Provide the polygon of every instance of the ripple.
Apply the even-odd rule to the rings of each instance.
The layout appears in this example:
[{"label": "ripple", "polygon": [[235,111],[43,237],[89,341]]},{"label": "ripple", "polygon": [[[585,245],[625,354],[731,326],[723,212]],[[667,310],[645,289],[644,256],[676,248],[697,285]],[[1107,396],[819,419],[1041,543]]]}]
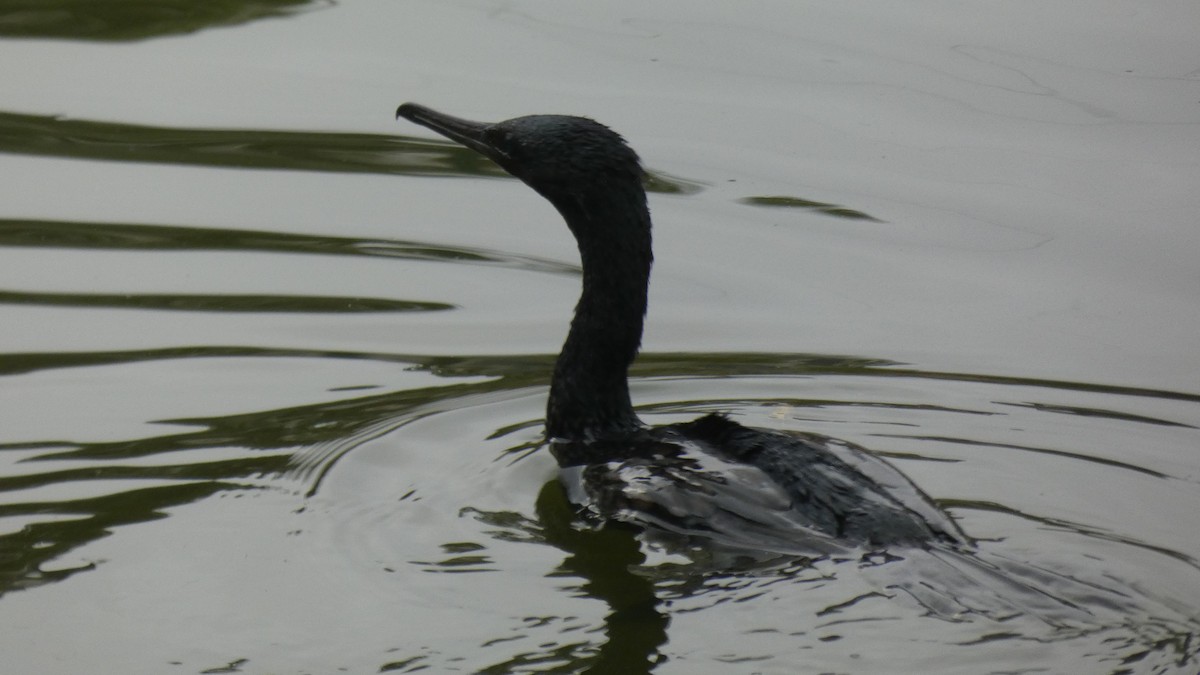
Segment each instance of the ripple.
[{"label": "ripple", "polygon": [[[392,174],[459,177],[478,176],[511,179],[498,166],[473,151],[447,141],[378,134],[164,127],[0,111],[0,152],[80,159],[250,169]],[[670,194],[694,194],[702,190],[701,183],[658,172],[648,172],[646,186],[649,191]]]},{"label": "ripple", "polygon": [[18,219],[0,219],[0,246],[69,249],[149,251],[216,251],[290,253],[311,255],[366,256],[422,261],[502,267],[550,274],[578,274],[579,267],[546,259],[461,246],[450,246],[425,242],[326,236],[238,229],[139,224]]},{"label": "ripple", "polygon": [[[544,583],[558,583],[573,596],[596,600],[608,611],[590,620],[596,639],[572,652],[577,665],[624,648],[651,660],[664,643],[704,652],[704,647],[687,637],[689,614],[727,614],[733,606],[778,603],[795,608],[791,647],[766,639],[776,628],[743,626],[768,656],[730,652],[712,658],[781,662],[847,639],[861,650],[884,624],[894,641],[910,635],[948,644],[973,644],[1002,662],[1007,651],[1029,643],[1052,644],[1093,664],[1139,657],[1152,664],[1192,658],[1200,622],[1188,600],[1177,599],[1178,587],[1200,579],[1200,567],[1178,542],[1158,541],[1149,533],[1115,532],[1052,498],[1074,490],[1054,488],[1062,472],[1042,465],[1093,466],[1079,477],[1144,495],[1163,481],[1179,481],[1171,472],[1082,451],[1050,446],[1055,424],[1040,407],[1010,405],[1010,398],[1054,399],[1054,392],[1108,400],[1105,410],[1141,409],[1154,392],[1078,383],[1058,383],[903,370],[862,359],[779,355],[801,378],[753,366],[759,359],[744,355],[646,355],[632,384],[646,420],[664,424],[709,409],[724,409],[748,424],[846,433],[899,463],[973,534],[984,538],[977,553],[965,557],[916,551],[885,560],[723,552],[721,546],[681,546],[622,527],[595,528],[579,518],[556,481],[544,477],[554,466],[539,450],[540,393],[524,386],[482,395],[461,390],[333,452],[312,459],[326,463],[326,487],[315,493],[337,523],[339,552],[361,562],[388,560],[423,573],[495,572],[520,595],[545,597]],[[533,362],[480,357],[444,360],[437,372],[456,375],[529,371]],[[1165,426],[1112,415],[1072,417],[1082,443],[1104,430],[1087,427],[1110,422],[1160,429],[1193,430],[1189,421]],[[1026,485],[1015,491],[993,482],[996,499],[974,489],[962,476],[993,473],[1020,473]],[[565,645],[553,631],[522,627],[547,648],[521,658],[549,658]],[[1047,447],[990,441],[993,431],[1047,439]],[[937,388],[909,386],[920,379],[962,382],[962,387],[943,387],[946,401],[928,398]],[[913,434],[878,433],[871,427],[902,419],[919,431]],[[385,533],[427,522],[420,546],[410,536],[398,541]],[[1194,415],[1193,396],[1175,391],[1160,399],[1168,409],[1178,400]],[[806,389],[844,391],[845,399],[795,396]],[[445,458],[431,448],[446,445],[463,449]],[[488,647],[496,650],[515,642],[497,635]],[[641,619],[627,618],[624,608],[640,607]],[[932,435],[932,430],[964,432],[964,437]],[[1052,499],[1028,502],[1029,495],[1049,492]],[[791,398],[769,396],[774,390],[793,391]],[[710,397],[678,400],[701,390]],[[627,636],[636,624],[643,632],[638,639]],[[367,510],[346,509],[346,498]],[[413,498],[424,506],[412,513]]]},{"label": "ripple", "polygon": [[189,33],[214,27],[235,25],[265,18],[285,16],[300,11],[313,0],[216,0],[197,6],[186,0],[158,0],[152,3],[80,3],[69,0],[38,0],[34,2],[6,3],[5,15],[0,21],[0,35],[11,38],[49,38],[106,41],[126,41]]},{"label": "ripple", "polygon": [[754,206],[776,208],[798,208],[849,220],[861,220],[875,222],[883,222],[878,219],[863,212],[840,205],[787,196],[753,196],[740,199],[739,203]]},{"label": "ripple", "polygon": [[[553,355],[406,355],[223,347],[84,354],[41,354],[0,367],[49,370],[219,356],[229,359],[317,358],[331,361],[396,363],[435,382],[388,392],[345,387],[323,402],[229,415],[171,420],[185,430],[104,442],[38,439],[0,449],[20,469],[0,481],[0,516],[12,525],[0,539],[9,556],[0,562],[0,591],[49,584],[102,566],[85,547],[122,526],[167,517],[171,509],[226,493],[270,491],[292,496],[294,520],[286,524],[309,556],[384,598],[403,587],[404,603],[430,613],[419,654],[404,648],[385,661],[398,667],[447,668],[458,653],[446,634],[479,646],[468,669],[537,664],[643,663],[682,656],[782,669],[784,663],[844,663],[838,644],[853,644],[868,664],[909,643],[973,646],[979,658],[998,663],[1033,643],[1092,665],[1136,658],[1153,665],[1195,659],[1197,565],[1194,542],[1180,540],[1154,519],[1193,513],[1200,505],[1177,454],[1196,439],[1200,398],[1192,394],[958,373],[924,372],[879,359],[802,354],[644,354],[634,369],[633,390],[645,420],[660,425],[719,409],[752,426],[798,429],[855,442],[891,459],[981,543],[976,555],[961,560],[911,552],[899,560],[725,550],[719,545],[679,545],[623,526],[599,527],[580,518],[554,478],[558,468],[543,448],[540,422]],[[714,625],[736,626],[740,647],[725,648],[705,631]],[[772,607],[787,607],[786,632]],[[1124,508],[1121,503],[1154,504],[1154,510]]]},{"label": "ripple", "polygon": [[446,303],[354,297],[225,294],[217,295],[171,294],[147,294],[43,293],[8,291],[0,290],[0,304],[154,310],[201,312],[294,313],[352,313],[445,311],[455,307]]}]

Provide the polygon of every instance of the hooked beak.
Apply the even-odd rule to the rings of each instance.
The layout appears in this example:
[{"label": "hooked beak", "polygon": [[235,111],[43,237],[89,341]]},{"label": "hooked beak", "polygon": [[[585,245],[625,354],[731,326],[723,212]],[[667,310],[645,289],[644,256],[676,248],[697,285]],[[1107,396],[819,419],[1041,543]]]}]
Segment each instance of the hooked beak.
[{"label": "hooked beak", "polygon": [[484,134],[490,124],[467,120],[442,113],[416,103],[404,103],[396,110],[396,118],[403,118],[432,130],[495,161],[505,158],[505,154],[486,140]]}]

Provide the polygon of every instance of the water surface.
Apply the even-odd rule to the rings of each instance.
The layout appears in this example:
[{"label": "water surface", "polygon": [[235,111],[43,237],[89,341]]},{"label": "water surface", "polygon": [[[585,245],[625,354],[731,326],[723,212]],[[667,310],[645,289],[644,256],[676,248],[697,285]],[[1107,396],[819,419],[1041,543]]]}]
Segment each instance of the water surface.
[{"label": "water surface", "polygon": [[[1128,5],[949,7],[932,3],[710,5],[361,2],[232,2],[185,14],[166,1],[113,12],[10,3],[0,10],[0,59],[15,66],[0,72],[0,519],[0,642],[7,671],[44,673],[615,672],[695,673],[896,672],[1196,673],[1200,626],[1200,387],[1200,280],[1195,273],[1200,143],[1194,8]],[[587,529],[565,502],[540,436],[546,384],[579,284],[575,245],[549,205],[483,159],[390,118],[405,99],[485,120],[538,112],[589,114],[621,131],[647,161],[657,250],[645,352],[633,368],[633,397],[646,421],[665,424],[719,409],[750,425],[810,431],[860,444],[893,461],[979,541],[979,555],[1080,606],[1070,621],[986,596],[989,586],[935,576],[940,596],[914,592],[930,568],[916,558],[883,564],[658,546],[620,528]]]}]

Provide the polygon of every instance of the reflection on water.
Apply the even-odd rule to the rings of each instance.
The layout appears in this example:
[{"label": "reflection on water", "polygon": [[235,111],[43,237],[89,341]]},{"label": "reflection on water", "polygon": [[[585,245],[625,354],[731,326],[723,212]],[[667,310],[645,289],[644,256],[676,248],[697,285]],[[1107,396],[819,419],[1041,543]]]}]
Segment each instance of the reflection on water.
[{"label": "reflection on water", "polygon": [[[445,141],[391,135],[227,129],[170,128],[0,111],[0,152],[17,154],[82,159],[250,169],[277,169],[347,173],[370,173],[419,175],[510,177],[491,161],[462,146]],[[668,194],[693,194],[703,189],[699,183],[650,170],[646,180],[647,191]],[[826,212],[840,208],[833,205],[821,205]]]},{"label": "reflection on water", "polygon": [[875,222],[879,222],[877,219],[861,211],[838,205],[792,197],[780,196],[758,196],[744,198],[738,201],[746,204],[757,206],[780,208],[798,208],[852,220],[863,220]]},{"label": "reflection on water", "polygon": [[[433,182],[399,177],[508,178],[480,155],[448,142],[389,134],[151,125],[56,115],[57,107],[20,112],[0,110],[0,152],[14,171],[26,163],[55,178],[43,211],[0,213],[0,249],[8,270],[0,300],[0,625],[6,658],[44,673],[48,655],[73,663],[72,672],[662,672],[963,672],[966,663],[989,672],[1196,672],[1200,667],[1200,566],[1194,541],[1200,396],[1190,392],[920,368],[866,355],[685,351],[644,353],[632,369],[639,413],[657,425],[724,410],[750,425],[802,430],[853,441],[897,463],[980,543],[962,560],[909,551],[845,559],[667,541],[627,527],[584,522],[565,499],[540,435],[545,391],[554,356],[539,338],[564,324],[568,305],[532,312],[520,291],[503,295],[513,277],[574,284],[579,265],[498,235],[499,245],[463,246],[408,232],[403,209]],[[886,188],[858,207],[787,194],[833,163],[823,194],[862,194],[862,184],[908,172],[946,174],[947,203],[920,203],[923,192],[903,181],[891,199],[944,213],[969,239],[974,218],[1024,228],[1040,205],[959,145],[1001,148],[1012,139],[951,124],[921,144],[945,149],[922,167],[892,164],[869,176],[842,160],[843,145],[816,147],[817,167],[785,157],[761,172],[711,171],[701,180],[652,171],[646,180],[671,224],[732,201],[741,215],[775,209],[843,229],[878,223]],[[353,236],[322,220],[272,230],[260,213],[212,214],[199,203],[171,204],[187,217],[145,216],[138,199],[94,190],[77,177],[153,171],[195,182],[197,203],[213,198],[205,177],[234,175],[259,189],[264,177],[359,181],[394,175],[401,197],[376,211],[398,236]],[[146,40],[333,6],[305,1],[130,2],[0,1],[0,36],[110,41]],[[1105,148],[1065,146],[1042,126],[1017,126],[1036,152],[1072,157],[1050,173],[1106,166]],[[975,304],[980,285],[962,275],[965,264],[939,278],[936,302]],[[217,276],[253,270],[220,291],[203,288],[173,266],[184,257]],[[906,100],[927,84],[994,121],[997,108],[937,81],[893,90]],[[403,286],[331,286],[378,265],[407,275]],[[979,80],[989,96],[1023,90],[1027,74],[1005,68]],[[254,287],[292,264],[306,282],[273,294]],[[675,320],[658,339],[690,350],[697,324]],[[852,115],[811,139],[885,127]],[[927,128],[881,97],[877,120]],[[882,250],[874,261],[897,268],[930,260]],[[296,45],[297,69],[338,60]],[[851,60],[825,61],[818,96]],[[695,268],[756,262],[732,250]],[[1001,218],[982,206],[1015,202],[1029,211]],[[772,98],[787,124],[796,124],[794,101]],[[1114,339],[1080,319],[1080,339]],[[680,296],[709,281],[675,277]],[[119,275],[126,265],[155,270],[150,279]],[[359,63],[393,60],[354,46]],[[1157,164],[1131,162],[1159,182]],[[496,348],[491,331],[518,335]],[[182,50],[196,62],[226,60]],[[215,104],[238,106],[241,91]],[[433,283],[437,273],[466,281]],[[67,268],[87,256],[82,274]]]},{"label": "reflection on water", "polygon": [[[394,364],[433,381],[382,391],[368,383],[330,387],[321,402],[152,421],[172,428],[107,440],[84,440],[59,432],[0,439],[0,597],[104,574],[114,564],[88,551],[136,524],[173,520],[178,509],[200,509],[226,495],[289,494],[297,524],[279,522],[336,569],[362,570],[371,594],[387,597],[396,585],[421,588],[430,572],[461,580],[432,604],[471,605],[473,578],[483,579],[483,595],[513,586],[507,614],[471,626],[450,625],[476,641],[469,650],[446,643],[447,627],[431,619],[419,649],[405,642],[373,657],[383,673],[443,669],[466,658],[478,672],[513,672],[537,668],[576,672],[644,672],[676,661],[790,668],[802,658],[830,670],[839,669],[842,641],[867,655],[898,649],[907,641],[972,646],[975,660],[1003,664],[1030,640],[1092,663],[1135,662],[1161,669],[1193,662],[1199,621],[1189,598],[1172,599],[1172,585],[1193,583],[1200,573],[1191,555],[1112,517],[1058,506],[1090,482],[1133,495],[1195,484],[1168,453],[1195,440],[1197,395],[1171,391],[912,369],[883,359],[790,353],[648,353],[632,368],[644,417],[666,423],[714,411],[731,411],[758,425],[856,435],[858,441],[900,463],[974,536],[984,539],[977,554],[949,559],[910,551],[885,560],[798,556],[784,552],[726,550],[715,544],[678,547],[620,526],[596,528],[578,518],[553,480],[540,437],[541,400],[554,355],[440,355],[199,343],[110,351],[23,351],[0,354],[0,376],[73,382],[120,378],[137,365],[243,362],[247,383],[274,362]],[[547,275],[577,275],[578,267],[555,260],[438,243],[221,228],[7,218],[0,221],[0,245],[12,250],[283,255],[462,265]],[[189,313],[297,315],[456,312],[452,303],[360,296],[167,293],[137,287],[132,293],[2,290],[0,304],[50,312],[123,311],[146,317]],[[128,130],[117,124],[100,134],[86,128],[73,156],[234,165],[249,156],[288,166],[330,162],[326,136],[286,138],[293,152],[244,151],[262,139],[195,137],[178,143],[116,142]],[[416,157],[405,172],[471,172],[453,148],[407,148]],[[708,647],[694,633],[708,624],[737,625],[737,646]],[[519,550],[554,551],[554,560],[534,567]],[[554,598],[586,603],[560,612],[540,609]],[[495,485],[539,465],[545,468],[503,490]],[[759,609],[749,621],[737,609],[756,605],[790,610]],[[177,382],[153,385],[184,399]],[[1130,456],[1120,437],[1149,450]],[[893,672],[887,660],[863,671]],[[406,523],[402,533],[387,534],[392,522]],[[253,666],[236,653],[223,661]]]},{"label": "reflection on water", "polygon": [[279,169],[333,172],[372,173],[501,175],[501,171],[487,160],[462,149],[456,151],[442,143],[386,135],[260,130],[171,128],[8,112],[0,112],[0,152],[82,159],[255,169]]},{"label": "reflection on water", "polygon": [[[1198,562],[1135,507],[1098,511],[1086,500],[1093,484],[1137,502],[1151,493],[1187,505],[1196,482],[1177,450],[1196,446],[1200,396],[1185,392],[915,369],[885,359],[824,354],[687,352],[642,354],[632,370],[640,414],[656,424],[726,410],[752,424],[810,431],[855,441],[894,460],[982,543],[970,558],[949,559],[913,552],[858,559],[726,550],[717,544],[677,547],[630,529],[584,523],[564,499],[540,436],[543,398],[554,354],[431,354],[217,342],[202,336],[143,349],[16,350],[0,354],[0,377],[51,402],[42,408],[15,397],[10,408],[50,417],[31,435],[0,431],[0,602],[98,583],[160,550],[133,546],[123,562],[92,553],[105,542],[145,528],[178,528],[187,513],[202,520],[176,535],[219,551],[241,549],[233,536],[254,521],[268,534],[285,532],[299,549],[286,558],[298,579],[269,598],[292,597],[296,587],[320,588],[330,575],[363,584],[336,596],[354,610],[315,612],[316,635],[348,622],[366,599],[390,599],[377,626],[420,612],[398,641],[393,631],[359,628],[354,636],[369,643],[358,656],[382,672],[463,669],[473,672],[648,672],[652,669],[720,664],[733,672],[792,672],[798,662],[837,672],[853,648],[861,672],[890,672],[922,661],[912,645],[970,648],[973,661],[1002,665],[1034,644],[1055,649],[1041,659],[1094,664],[1135,663],[1164,672],[1195,663],[1200,619],[1183,587],[1200,587]],[[26,118],[37,130],[7,149],[90,159],[453,175],[489,171],[472,155],[433,142],[360,136],[155,131],[134,127]],[[432,242],[179,225],[0,218],[0,247],[16,252],[157,255],[172,253],[434,264],[557,276],[578,274],[577,265],[535,256]],[[13,288],[0,291],[0,307],[41,311],[48,320],[87,311],[119,314],[135,332],[188,313],[219,317],[405,315],[413,320],[465,313],[458,302],[332,294],[165,293],[138,285],[127,293]],[[230,392],[255,385],[278,364],[303,363],[305,369],[395,366],[418,381],[383,387],[370,377],[327,385],[317,401],[298,405],[244,404],[233,413],[144,418],[132,401],[126,414],[151,430],[99,438],[70,421],[83,411],[57,401],[87,383],[121,382],[184,411],[193,403],[188,380],[175,377],[217,363],[236,364],[218,378]],[[172,607],[226,591],[240,598],[278,559],[240,568],[237,555],[213,558],[214,587],[186,572],[165,596],[138,596],[136,612],[170,633],[213,632],[219,658],[185,657],[193,671],[253,668],[279,658],[220,631],[220,613],[178,616]],[[204,524],[205,514],[227,496],[274,495],[288,503],[285,517],[267,515],[259,500],[243,500],[231,524]],[[194,554],[183,547],[155,569],[185,569]],[[258,622],[288,624],[269,615],[283,603],[267,600]],[[822,211],[839,207],[787,198],[786,205]],[[163,374],[143,383],[130,374],[146,367]],[[678,180],[659,188],[687,195],[690,185]],[[380,159],[379,148],[391,148],[407,159]],[[297,651],[297,663],[325,662]]]},{"label": "reflection on water", "polygon": [[556,273],[577,273],[579,267],[550,260],[467,247],[386,239],[366,239],[233,229],[111,223],[0,219],[0,246],[30,248],[146,251],[222,251],[351,256],[375,256],[408,260],[445,262],[499,266],[530,271]]},{"label": "reflection on water", "polygon": [[[775,656],[753,655],[760,632],[723,657],[734,663],[796,658],[793,649],[813,649],[819,661],[834,640],[867,640],[860,627],[887,622],[896,636],[916,631],[926,640],[971,645],[1002,660],[1010,643],[1074,644],[1091,659],[1184,664],[1195,658],[1198,619],[1184,601],[1168,602],[1170,589],[1131,575],[1130,562],[1197,578],[1200,568],[1188,555],[1077,519],[1043,515],[1018,503],[955,497],[956,490],[931,491],[971,534],[1058,543],[1058,551],[986,540],[973,564],[896,552],[906,561],[722,554],[719,547],[664,548],[621,526],[595,529],[579,520],[554,480],[512,500],[527,506],[517,511],[485,507],[492,499],[473,482],[500,480],[520,467],[547,461],[539,446],[540,392],[545,385],[553,355],[460,357],[195,348],[119,354],[8,355],[5,373],[114,368],[137,362],[221,357],[257,361],[288,357],[399,362],[444,381],[435,386],[334,398],[329,402],[218,417],[168,420],[185,430],[117,441],[83,443],[52,437],[5,445],[0,515],[8,533],[0,537],[0,593],[27,590],[105,566],[76,551],[131,524],[163,519],[172,509],[224,493],[267,490],[293,493],[303,531],[339,530],[349,566],[387,571],[383,593],[397,578],[441,572],[511,575],[519,561],[503,546],[550,547],[561,552],[559,562],[544,571],[543,582],[606,607],[598,622],[566,616],[497,629],[472,659],[493,658],[481,672],[514,672],[537,665],[572,672],[645,672],[653,664],[683,657],[674,646],[687,635],[688,616],[756,602],[791,602],[787,648]],[[1062,464],[1136,491],[1144,480],[1169,486],[1183,479],[1154,464],[1137,465],[1096,454],[937,433],[940,427],[991,428],[998,420],[1036,435],[1055,426],[1047,418],[1069,415],[1087,436],[1104,432],[1092,424],[1195,432],[1193,418],[1127,413],[1157,401],[1200,404],[1200,396],[1095,385],[916,371],[880,360],[797,354],[674,354],[644,354],[633,372],[638,382],[668,384],[671,391],[732,390],[705,400],[653,400],[640,412],[657,423],[715,408],[788,427],[836,426],[838,418],[859,418],[864,427],[908,427],[907,432],[883,431],[869,435],[907,467],[993,464],[988,453],[1009,452],[1023,464]],[[855,382],[865,391],[889,392],[889,383],[960,384],[971,394],[955,400],[753,398],[736,394],[739,388],[760,389],[764,382],[810,388],[814,378],[833,391]],[[452,507],[422,534],[381,542],[375,528],[432,499]],[[445,667],[446,652],[385,660],[396,673],[411,667]],[[1040,593],[1067,595],[1080,611],[1066,619],[1036,603]],[[1052,403],[1074,393],[1106,403],[1071,406]],[[484,467],[469,480],[445,471],[464,464]],[[496,404],[517,406],[503,416],[472,419]],[[421,552],[451,520],[457,533]],[[432,437],[447,439],[444,448],[425,447]],[[421,464],[426,452],[444,455],[436,462]]]},{"label": "reflection on water", "polygon": [[53,38],[82,40],[127,41],[189,33],[214,27],[233,25],[265,18],[285,16],[310,5],[313,0],[217,0],[201,3],[178,0],[83,2],[76,0],[4,0],[0,5],[0,36],[12,38]]},{"label": "reflection on water", "polygon": [[443,303],[382,299],[377,298],[262,295],[202,295],[44,293],[0,291],[0,304],[17,304],[51,306],[170,310],[189,311],[254,312],[295,312],[312,313],[335,312],[408,312],[448,310],[454,306]]}]

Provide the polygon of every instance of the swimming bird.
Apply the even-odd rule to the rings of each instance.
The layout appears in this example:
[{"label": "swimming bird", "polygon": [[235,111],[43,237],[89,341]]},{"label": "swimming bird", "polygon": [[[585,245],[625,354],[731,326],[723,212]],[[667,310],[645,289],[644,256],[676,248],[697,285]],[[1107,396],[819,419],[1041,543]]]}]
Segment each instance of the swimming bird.
[{"label": "swimming bird", "polygon": [[571,499],[597,516],[657,528],[688,538],[710,536],[724,543],[819,553],[940,543],[958,546],[969,542],[953,520],[892,465],[856,445],[815,435],[747,427],[722,414],[710,414],[690,422],[648,428],[635,413],[629,392],[628,371],[640,348],[652,262],[651,222],[640,159],[620,135],[592,119],[560,115],[530,115],[491,124],[466,120],[407,102],[395,114],[484,155],[547,199],[560,213],[577,242],[582,264],[582,290],[564,346],[553,369],[544,429]]}]

